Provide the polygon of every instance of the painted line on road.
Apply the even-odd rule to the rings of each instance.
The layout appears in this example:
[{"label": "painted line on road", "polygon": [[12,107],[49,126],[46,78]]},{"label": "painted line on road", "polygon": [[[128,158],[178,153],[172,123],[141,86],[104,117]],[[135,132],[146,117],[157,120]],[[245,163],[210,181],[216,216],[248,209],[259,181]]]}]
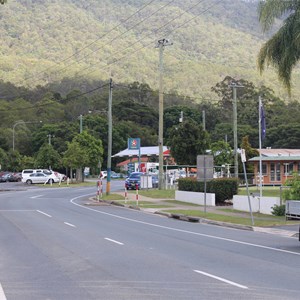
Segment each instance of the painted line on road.
[{"label": "painted line on road", "polygon": [[37,210],[0,210],[0,212],[32,212]]},{"label": "painted line on road", "polygon": [[124,245],[124,244],[115,240],[109,238],[105,238],[105,240],[115,243],[120,245]]},{"label": "painted line on road", "polygon": [[226,283],[237,287],[240,288],[244,289],[248,289],[248,287],[234,282],[217,276],[201,271],[197,270],[194,270],[194,272],[201,274],[205,276],[210,277],[212,278]]},{"label": "painted line on road", "polygon": [[76,228],[76,226],[70,223],[66,222],[64,222],[64,224],[69,226],[72,227]]},{"label": "painted line on road", "polygon": [[46,213],[39,210],[35,210],[38,212],[41,214],[42,214],[50,218],[52,217],[52,216]]},{"label": "painted line on road", "polygon": [[38,195],[30,197],[32,199],[38,198],[44,196],[42,195]]},{"label": "painted line on road", "polygon": [[0,282],[0,300],[7,300],[6,295],[5,297],[4,291]]},{"label": "painted line on road", "polygon": [[77,199],[87,196],[91,195],[92,194],[88,194],[86,195],[82,195],[74,198],[70,200],[70,203],[80,207],[94,212],[113,217],[140,224],[142,224],[150,226],[169,230],[184,233],[200,236],[213,239],[225,241],[238,244],[254,247],[268,250],[300,256],[300,253],[282,249],[278,248],[275,248],[267,246],[240,241],[232,239],[215,236],[196,232],[185,230],[159,225],[152,223],[137,220],[125,217],[120,216],[113,214],[101,211],[88,207],[79,204],[74,202]]}]

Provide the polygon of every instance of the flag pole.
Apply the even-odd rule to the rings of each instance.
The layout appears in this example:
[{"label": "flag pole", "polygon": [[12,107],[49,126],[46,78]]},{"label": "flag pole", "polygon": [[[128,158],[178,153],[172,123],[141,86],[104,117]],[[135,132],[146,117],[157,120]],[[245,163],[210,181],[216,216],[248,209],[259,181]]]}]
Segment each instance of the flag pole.
[{"label": "flag pole", "polygon": [[259,96],[259,186],[260,190],[259,201],[259,213],[260,211],[260,202],[262,195],[262,157],[261,153],[262,145],[262,132],[261,128],[262,122],[262,103],[261,96]]}]

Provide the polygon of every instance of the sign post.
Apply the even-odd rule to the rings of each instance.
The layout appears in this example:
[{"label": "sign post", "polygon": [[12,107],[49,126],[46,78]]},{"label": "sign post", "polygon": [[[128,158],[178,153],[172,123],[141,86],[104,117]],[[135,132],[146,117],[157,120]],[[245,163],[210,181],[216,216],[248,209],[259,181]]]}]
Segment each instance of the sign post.
[{"label": "sign post", "polygon": [[141,157],[140,148],[140,138],[128,138],[128,149],[131,150],[138,150],[138,169],[140,173],[141,171],[141,166],[140,155]]},{"label": "sign post", "polygon": [[246,160],[246,156],[245,149],[241,149],[241,158],[243,166],[244,173],[246,186],[247,190],[248,199],[249,207],[250,214],[251,218],[252,225],[254,225],[254,221],[252,211],[250,197],[248,183],[246,171],[245,164]]}]

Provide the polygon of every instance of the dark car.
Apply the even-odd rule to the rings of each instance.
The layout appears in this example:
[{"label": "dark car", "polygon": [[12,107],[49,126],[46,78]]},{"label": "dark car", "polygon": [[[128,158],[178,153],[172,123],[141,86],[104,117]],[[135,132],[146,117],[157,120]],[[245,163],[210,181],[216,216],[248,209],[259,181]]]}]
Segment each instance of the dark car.
[{"label": "dark car", "polygon": [[9,182],[20,182],[22,178],[22,173],[13,173],[9,175],[7,179]]},{"label": "dark car", "polygon": [[138,185],[138,189],[140,189],[141,183],[141,175],[145,174],[141,172],[132,172],[129,177],[125,180],[125,188],[128,189],[136,189],[136,185]]},{"label": "dark car", "polygon": [[9,177],[11,174],[10,172],[2,172],[0,175],[0,182],[7,182]]}]

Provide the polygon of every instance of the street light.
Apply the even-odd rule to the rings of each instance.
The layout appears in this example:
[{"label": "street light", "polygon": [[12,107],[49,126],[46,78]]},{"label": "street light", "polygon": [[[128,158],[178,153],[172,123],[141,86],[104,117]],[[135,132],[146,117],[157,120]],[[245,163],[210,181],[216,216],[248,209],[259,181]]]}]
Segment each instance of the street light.
[{"label": "street light", "polygon": [[13,126],[13,152],[15,149],[15,127],[20,124],[35,123],[42,123],[42,121],[25,121],[19,120],[21,121],[17,121]]}]

